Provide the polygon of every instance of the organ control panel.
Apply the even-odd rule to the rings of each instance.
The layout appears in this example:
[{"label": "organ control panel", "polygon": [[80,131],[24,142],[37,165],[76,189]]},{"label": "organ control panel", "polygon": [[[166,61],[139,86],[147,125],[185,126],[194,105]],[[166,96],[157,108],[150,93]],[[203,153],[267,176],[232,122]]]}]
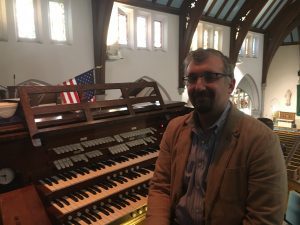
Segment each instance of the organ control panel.
[{"label": "organ control panel", "polygon": [[[60,87],[19,87],[21,116],[17,122],[6,122],[1,124],[0,139],[1,144],[0,175],[0,206],[3,225],[18,224],[25,224],[31,217],[30,225],[41,224],[35,223],[31,215],[38,215],[46,221],[42,224],[62,224],[66,225],[91,224],[141,224],[145,216],[149,181],[153,174],[156,159],[159,153],[159,144],[166,126],[171,118],[187,113],[188,109],[180,102],[164,102],[155,83],[129,83]],[[81,103],[66,105],[54,104],[38,105],[34,104],[35,99],[51,94],[58,94],[62,92],[76,92],[82,99]],[[110,89],[119,89],[122,94],[121,98],[117,99],[88,102],[83,101],[85,91],[106,91]],[[153,89],[153,93],[149,96],[143,97],[132,96],[132,94],[149,87]],[[35,203],[29,199],[37,199]]]}]

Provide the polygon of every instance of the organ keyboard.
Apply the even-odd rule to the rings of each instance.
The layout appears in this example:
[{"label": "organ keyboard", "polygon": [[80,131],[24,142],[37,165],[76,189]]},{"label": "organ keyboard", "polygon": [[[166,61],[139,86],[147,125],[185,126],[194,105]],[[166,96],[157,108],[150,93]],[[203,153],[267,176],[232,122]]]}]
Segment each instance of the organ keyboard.
[{"label": "organ keyboard", "polygon": [[[19,87],[19,92],[21,100],[18,117],[13,120],[3,120],[0,124],[0,141],[1,145],[0,172],[5,181],[0,184],[0,209],[8,194],[14,195],[14,191],[22,192],[23,188],[32,184],[37,191],[43,206],[52,224],[74,225],[83,224],[139,224],[145,217],[148,185],[149,181],[153,175],[155,161],[159,153],[159,144],[166,125],[171,118],[183,114],[188,111],[181,102],[164,102],[155,83],[140,83],[101,84],[81,86],[37,87]],[[54,94],[58,96],[63,92],[78,92],[82,102],[76,104],[64,105],[59,104],[49,105],[36,105],[33,100],[48,94]],[[122,98],[89,102],[84,100],[85,92],[90,91],[106,91],[120,89]],[[154,88],[154,94],[146,97],[136,97],[131,94],[148,87]],[[14,204],[10,204],[12,208],[4,212],[14,213]],[[10,224],[6,221],[1,222],[5,225]],[[14,214],[4,218],[12,218]],[[27,224],[24,220],[19,224]],[[29,225],[39,224],[33,222]]]}]

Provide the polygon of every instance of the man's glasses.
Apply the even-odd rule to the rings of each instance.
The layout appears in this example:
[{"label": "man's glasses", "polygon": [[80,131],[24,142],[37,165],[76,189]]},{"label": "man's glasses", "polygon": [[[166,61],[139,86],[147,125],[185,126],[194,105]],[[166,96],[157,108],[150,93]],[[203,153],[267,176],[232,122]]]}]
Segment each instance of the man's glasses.
[{"label": "man's glasses", "polygon": [[228,76],[230,75],[219,73],[209,72],[205,72],[201,74],[191,74],[187,76],[186,75],[183,79],[186,84],[187,85],[191,84],[195,84],[197,82],[198,78],[203,78],[204,82],[206,83],[210,83],[214,82],[222,77]]}]

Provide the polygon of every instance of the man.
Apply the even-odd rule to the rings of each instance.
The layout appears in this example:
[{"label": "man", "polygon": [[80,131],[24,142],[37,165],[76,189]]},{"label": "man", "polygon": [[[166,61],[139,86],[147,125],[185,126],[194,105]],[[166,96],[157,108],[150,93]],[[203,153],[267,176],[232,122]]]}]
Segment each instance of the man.
[{"label": "man", "polygon": [[285,209],[287,194],[287,179],[285,165],[278,138],[272,131],[260,122],[253,118],[244,114],[238,110],[230,103],[229,98],[235,86],[235,80],[233,74],[233,68],[230,64],[228,58],[218,51],[211,49],[199,49],[190,53],[186,59],[186,75],[187,87],[190,100],[194,107],[194,111],[189,114],[176,118],[170,122],[161,141],[159,157],[156,163],[155,173],[150,185],[148,203],[148,210],[146,220],[146,225],[167,225],[171,224],[190,225],[251,225],[271,225],[282,224]]}]

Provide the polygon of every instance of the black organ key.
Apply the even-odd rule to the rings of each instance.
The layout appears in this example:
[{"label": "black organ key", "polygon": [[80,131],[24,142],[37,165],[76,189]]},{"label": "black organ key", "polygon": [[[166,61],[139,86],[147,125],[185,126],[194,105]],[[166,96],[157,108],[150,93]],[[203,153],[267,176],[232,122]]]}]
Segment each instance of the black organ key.
[{"label": "black organ key", "polygon": [[105,181],[115,187],[118,185],[114,182],[115,181],[110,180],[107,180]]},{"label": "black organ key", "polygon": [[88,224],[93,224],[91,222],[86,216],[82,215],[78,217],[84,221],[84,222]]},{"label": "black organ key", "polygon": [[97,165],[98,166],[102,169],[104,169],[106,166],[100,162],[98,162]]},{"label": "black organ key", "polygon": [[112,177],[111,179],[121,184],[125,183],[124,182],[123,180],[118,177]]},{"label": "black organ key", "polygon": [[92,215],[88,212],[86,213],[83,214],[83,215],[94,222],[97,222],[97,219]]},{"label": "black organ key", "polygon": [[107,187],[109,188],[113,188],[113,185],[109,182],[107,180],[103,180],[101,183]]},{"label": "black organ key", "polygon": [[141,174],[142,172],[144,175],[150,173],[148,170],[141,168],[138,170]]},{"label": "black organ key", "polygon": [[94,195],[96,195],[98,193],[91,188],[89,187],[85,189],[87,190],[87,191]]},{"label": "black organ key", "polygon": [[78,169],[73,170],[81,175],[85,175],[85,172],[78,168]]},{"label": "black organ key", "polygon": [[115,198],[115,203],[119,205],[119,206],[123,208],[126,207],[126,204],[122,202],[118,197],[116,200]]},{"label": "black organ key", "polygon": [[120,210],[122,209],[122,207],[116,203],[114,202],[113,202],[109,203],[109,204]]},{"label": "black organ key", "polygon": [[68,194],[70,195],[66,195],[74,201],[77,202],[80,200],[73,194]]},{"label": "black organ key", "polygon": [[100,207],[97,208],[97,210],[98,210],[104,214],[108,216],[110,213],[106,210],[100,206]]},{"label": "black organ key", "polygon": [[93,186],[92,186],[94,190],[98,192],[99,193],[103,192],[100,190],[102,189],[100,189],[95,185]]},{"label": "black organ key", "polygon": [[89,174],[91,172],[87,169],[89,168],[83,167],[79,169],[82,170],[84,173]]},{"label": "black organ key", "polygon": [[58,199],[66,205],[70,205],[70,203],[63,197]]},{"label": "black organ key", "polygon": [[129,195],[124,195],[124,197],[134,202],[138,201],[136,199],[136,198],[133,197]]},{"label": "black organ key", "polygon": [[78,191],[72,194],[74,195],[81,200],[85,199],[84,198]]},{"label": "black organ key", "polygon": [[116,177],[126,183],[127,181],[127,179],[122,176],[120,176]]},{"label": "black organ key", "polygon": [[137,195],[138,194],[133,193],[129,193],[128,195],[138,200],[142,199]]},{"label": "black organ key", "polygon": [[126,155],[128,158],[133,159],[137,158],[138,156],[132,153],[130,153]]},{"label": "black organ key", "polygon": [[52,201],[59,206],[61,208],[65,207],[64,206],[59,200],[55,199]]},{"label": "black organ key", "polygon": [[77,178],[77,173],[75,171],[72,171],[68,172],[63,173],[67,175],[71,178],[69,179],[76,178]]},{"label": "black organ key", "polygon": [[64,181],[67,181],[67,177],[62,175],[63,174],[59,174],[56,176]]},{"label": "black organ key", "polygon": [[58,182],[55,178],[51,177],[48,177],[48,180],[52,181],[50,182],[53,183],[58,184]]},{"label": "black organ key", "polygon": [[103,218],[93,210],[89,212],[91,213],[91,214],[99,220]]},{"label": "black organ key", "polygon": [[109,186],[108,188],[105,184],[101,183],[97,183],[97,185],[106,190],[110,189],[109,188]]},{"label": "black organ key", "polygon": [[80,225],[80,223],[75,220],[71,220],[71,224],[76,225]]},{"label": "black organ key", "polygon": [[78,190],[77,192],[82,196],[85,198],[88,198],[89,197],[88,194],[87,194],[82,190]]},{"label": "black organ key", "polygon": [[86,167],[89,167],[87,168],[93,171],[95,171],[99,170],[99,166],[98,168],[97,165],[93,164]]},{"label": "black organ key", "polygon": [[52,181],[47,178],[43,179],[43,180],[47,185],[52,186],[53,186],[53,185]]},{"label": "black organ key", "polygon": [[108,211],[112,213],[114,213],[114,210],[109,207],[110,206],[104,205],[101,207]]}]

